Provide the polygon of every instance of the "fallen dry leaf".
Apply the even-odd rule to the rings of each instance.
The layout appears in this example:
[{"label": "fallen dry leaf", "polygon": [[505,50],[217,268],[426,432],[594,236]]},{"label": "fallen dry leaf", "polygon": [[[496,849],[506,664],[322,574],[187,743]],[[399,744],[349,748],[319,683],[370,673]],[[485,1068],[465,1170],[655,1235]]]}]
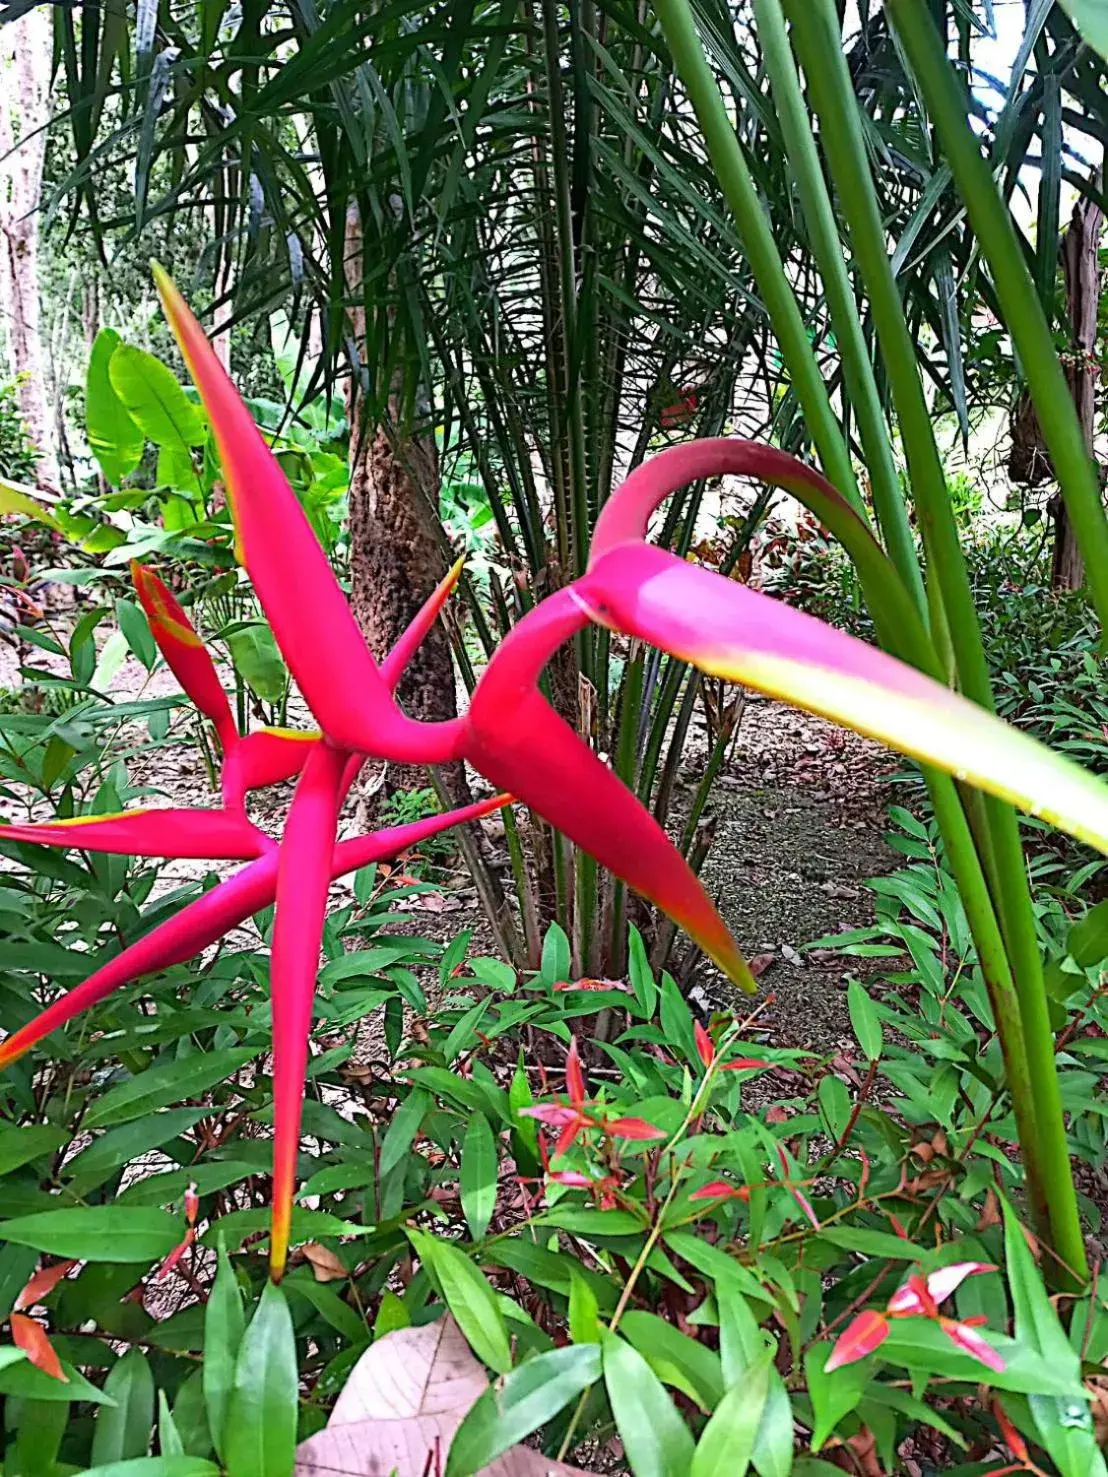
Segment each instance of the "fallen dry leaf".
[{"label": "fallen dry leaf", "polygon": [[349,1274],[346,1267],[334,1251],[318,1243],[309,1242],[301,1248],[303,1256],[311,1265],[317,1282],[330,1282],[336,1280],[345,1280]]},{"label": "fallen dry leaf", "polygon": [[[378,1340],[359,1360],[333,1410],[328,1426],[298,1447],[295,1477],[424,1477],[444,1470],[451,1441],[465,1414],[488,1386],[487,1376],[449,1315],[432,1324],[395,1331]],[[581,1469],[565,1465],[524,1446],[515,1446],[482,1471],[482,1477],[588,1477]]]},{"label": "fallen dry leaf", "polygon": [[758,978],[777,961],[777,955],[772,952],[754,955],[748,962],[750,971],[754,978]]}]

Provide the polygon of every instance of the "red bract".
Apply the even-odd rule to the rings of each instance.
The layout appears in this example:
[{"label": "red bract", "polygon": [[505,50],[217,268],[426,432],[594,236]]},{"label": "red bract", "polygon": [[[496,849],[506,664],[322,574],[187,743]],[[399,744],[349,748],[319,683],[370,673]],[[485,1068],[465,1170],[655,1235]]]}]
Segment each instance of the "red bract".
[{"label": "red bract", "polygon": [[989,1368],[997,1372],[1002,1372],[1006,1369],[1005,1361],[977,1330],[969,1320],[960,1322],[941,1317],[939,1325],[956,1346]]},{"label": "red bract", "polygon": [[64,1373],[57,1354],[51,1344],[44,1328],[37,1320],[23,1313],[12,1312],[9,1319],[13,1343],[24,1352],[31,1363],[51,1377],[63,1383],[69,1383],[69,1377]]}]

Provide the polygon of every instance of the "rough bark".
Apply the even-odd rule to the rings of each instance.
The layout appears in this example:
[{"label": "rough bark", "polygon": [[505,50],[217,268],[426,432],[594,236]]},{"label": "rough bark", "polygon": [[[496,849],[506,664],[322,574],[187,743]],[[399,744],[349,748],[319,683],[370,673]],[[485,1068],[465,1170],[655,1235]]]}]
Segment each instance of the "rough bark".
[{"label": "rough bark", "polygon": [[58,481],[57,461],[52,446],[51,417],[47,400],[41,340],[38,261],[39,215],[45,155],[51,61],[53,56],[51,6],[37,6],[0,29],[0,75],[4,80],[0,102],[0,257],[0,309],[3,313],[11,372],[18,381],[18,402],[30,438],[37,450],[39,482],[54,487]]},{"label": "rough bark", "polygon": [[[351,432],[349,508],[353,610],[375,656],[382,658],[446,572],[446,559],[434,522],[440,475],[434,438],[421,432],[399,437],[392,428],[400,424],[399,407],[394,399],[389,406],[389,427],[369,423],[362,398],[353,383],[348,405]],[[457,699],[453,663],[448,635],[440,619],[417,652],[398,688],[398,697],[410,716],[425,721],[446,720],[457,716]],[[361,281],[362,241],[358,217],[352,211],[347,224],[347,280],[355,303],[351,323],[356,342],[365,346],[364,319],[356,306]],[[426,785],[426,771],[390,773],[390,789]],[[460,765],[448,781],[452,793],[465,787]]]},{"label": "rough bark", "polygon": [[[1075,206],[1062,248],[1067,294],[1067,307],[1073,341],[1072,354],[1066,358],[1066,373],[1088,450],[1092,455],[1094,438],[1095,394],[1100,369],[1093,355],[1096,343],[1100,285],[1099,246],[1104,217],[1099,207],[1089,199],[1080,199]],[[1057,496],[1051,504],[1056,528],[1052,566],[1052,588],[1075,590],[1084,582],[1084,565],[1064,502]]]}]

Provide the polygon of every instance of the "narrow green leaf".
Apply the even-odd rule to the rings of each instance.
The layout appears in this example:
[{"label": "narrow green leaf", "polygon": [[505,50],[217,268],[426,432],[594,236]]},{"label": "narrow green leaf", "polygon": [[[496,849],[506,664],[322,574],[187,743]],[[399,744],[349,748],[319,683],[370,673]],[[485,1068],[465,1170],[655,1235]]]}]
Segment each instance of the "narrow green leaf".
[{"label": "narrow green leaf", "polygon": [[630,925],[628,931],[628,975],[639,1009],[639,1014],[645,1019],[652,1019],[657,1006],[658,988],[650,966],[642,936],[634,925]]},{"label": "narrow green leaf", "polygon": [[486,1233],[495,1208],[498,1183],[498,1164],[496,1140],[484,1114],[476,1114],[470,1120],[464,1137],[461,1160],[460,1189],[462,1206],[471,1235],[475,1241],[480,1241]]},{"label": "narrow green leaf", "polygon": [[575,1344],[600,1343],[599,1307],[595,1292],[577,1268],[571,1262],[568,1320],[571,1339]]},{"label": "narrow green leaf", "polygon": [[601,1351],[595,1344],[562,1347],[532,1358],[510,1373],[500,1386],[490,1386],[466,1415],[451,1444],[445,1477],[473,1477],[509,1448],[522,1441],[559,1413],[568,1403],[601,1376]]},{"label": "narrow green leaf", "polygon": [[0,1222],[0,1240],[26,1245],[58,1257],[97,1262],[122,1263],[148,1263],[167,1256],[179,1240],[179,1225],[173,1217],[159,1210],[127,1206],[105,1205],[43,1212]]},{"label": "narrow green leaf", "polygon": [[847,1001],[852,1027],[864,1054],[869,1061],[875,1061],[880,1057],[883,1044],[883,1033],[881,1021],[865,987],[855,979],[848,983]]},{"label": "narrow green leaf", "polygon": [[158,1390],[158,1439],[161,1456],[178,1456],[186,1454],[184,1444],[173,1416],[164,1390]]},{"label": "narrow green leaf", "polygon": [[423,1089],[416,1087],[411,1090],[395,1112],[384,1139],[380,1153],[379,1174],[382,1179],[405,1157],[426,1114],[432,1105],[432,1095]]},{"label": "narrow green leaf", "polygon": [[225,1452],[224,1433],[237,1360],[244,1333],[245,1317],[240,1289],[222,1240],[218,1249],[217,1271],[205,1310],[203,1377],[203,1392],[209,1428],[216,1451],[222,1456]]},{"label": "narrow green leaf", "polygon": [[114,1462],[89,1468],[82,1472],[81,1477],[220,1477],[219,1468],[210,1462],[193,1456],[165,1455]]},{"label": "narrow green leaf", "polygon": [[135,602],[120,599],[115,602],[115,612],[118,625],[131,651],[146,670],[151,670],[157,659],[158,652],[145,613]]},{"label": "narrow green leaf", "polygon": [[641,1355],[617,1335],[608,1334],[603,1341],[603,1373],[612,1411],[628,1462],[635,1477],[689,1477],[694,1451],[693,1438],[666,1391]]},{"label": "narrow green leaf", "polygon": [[459,1248],[428,1233],[408,1228],[407,1234],[420,1258],[437,1282],[448,1307],[473,1350],[483,1362],[500,1374],[505,1374],[511,1369],[511,1354],[507,1333],[495,1294],[479,1270]]},{"label": "narrow green leaf", "polygon": [[689,1477],[714,1477],[722,1472],[731,1477],[743,1477],[749,1466],[769,1389],[770,1358],[768,1352],[736,1385],[729,1389],[709,1420],[697,1444]]},{"label": "narrow green leaf", "polygon": [[228,1078],[256,1056],[251,1049],[229,1048],[161,1062],[110,1089],[101,1097],[94,1099],[85,1119],[85,1127],[92,1128],[126,1122],[159,1108],[199,1096]]},{"label": "narrow green leaf", "polygon": [[110,1371],[104,1384],[104,1392],[112,1397],[116,1404],[101,1408],[96,1416],[91,1449],[91,1461],[94,1466],[145,1456],[148,1451],[154,1419],[155,1392],[153,1376],[145,1356],[140,1349],[132,1348],[120,1358]]},{"label": "narrow green leaf", "polygon": [[284,1295],[274,1283],[267,1283],[239,1349],[223,1434],[223,1456],[228,1477],[288,1477],[294,1466],[299,1399],[297,1362],[293,1324]]},{"label": "narrow green leaf", "polygon": [[872,1357],[827,1373],[825,1367],[832,1348],[829,1340],[810,1346],[805,1355],[804,1364],[809,1394],[815,1418],[811,1441],[813,1451],[820,1450],[839,1422],[856,1407],[862,1396],[873,1365]]}]

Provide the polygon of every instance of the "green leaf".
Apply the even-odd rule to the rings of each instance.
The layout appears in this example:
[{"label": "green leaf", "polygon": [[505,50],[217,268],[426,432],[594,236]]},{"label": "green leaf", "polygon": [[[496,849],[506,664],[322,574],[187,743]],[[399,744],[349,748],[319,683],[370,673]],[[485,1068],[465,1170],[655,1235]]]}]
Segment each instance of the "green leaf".
[{"label": "green leaf", "polygon": [[855,979],[848,983],[847,1004],[853,1029],[863,1053],[869,1061],[875,1061],[880,1057],[883,1044],[882,1024],[873,1003],[863,985]]},{"label": "green leaf", "polygon": [[725,1393],[719,1355],[650,1312],[633,1310],[624,1316],[619,1331],[644,1358],[662,1382],[682,1391],[706,1413],[715,1409]]},{"label": "green leaf", "polygon": [[1017,1342],[1025,1342],[1048,1362],[1060,1377],[1067,1373],[1072,1377],[1074,1393],[1081,1396],[1080,1363],[1078,1354],[1073,1350],[1049,1299],[1018,1219],[1008,1203],[1004,1200],[1005,1267],[1014,1310],[1014,1329]]},{"label": "green leaf", "polygon": [[599,1306],[595,1292],[575,1265],[571,1262],[568,1320],[571,1339],[577,1344],[600,1342]]},{"label": "green leaf", "polygon": [[284,1295],[276,1285],[268,1282],[240,1345],[224,1428],[223,1457],[228,1477],[288,1477],[294,1466],[299,1398],[297,1361],[293,1324]]},{"label": "green leaf", "polygon": [[769,1388],[751,1458],[752,1464],[761,1477],[790,1477],[793,1464],[795,1440],[791,1401],[783,1379],[771,1362],[769,1369]]},{"label": "green leaf", "polygon": [[838,1423],[856,1407],[861,1398],[873,1367],[872,1357],[827,1373],[825,1368],[832,1346],[829,1340],[810,1346],[805,1355],[804,1364],[809,1394],[815,1418],[811,1441],[812,1451],[818,1451],[835,1429]]},{"label": "green leaf", "polygon": [[120,344],[112,354],[108,366],[110,383],[127,414],[146,437],[157,445],[186,448],[202,445],[207,438],[207,428],[201,412],[189,400],[171,371],[154,356],[132,345]]},{"label": "green leaf", "polygon": [[6,1175],[26,1164],[52,1153],[68,1141],[70,1136],[64,1130],[48,1125],[37,1125],[24,1127],[0,1127],[0,1176]]},{"label": "green leaf", "polygon": [[156,1457],[147,1457],[110,1463],[86,1469],[81,1473],[81,1477],[220,1477],[219,1468],[210,1462],[194,1456],[165,1455]]},{"label": "green leaf", "polygon": [[204,1371],[203,1366],[182,1383],[173,1406],[173,1420],[182,1442],[186,1455],[205,1457],[214,1449],[205,1408],[204,1389]]},{"label": "green leaf", "polygon": [[225,638],[235,669],[259,699],[270,704],[278,704],[283,700],[286,688],[286,669],[269,627],[255,624],[231,632]]},{"label": "green leaf", "polygon": [[501,1385],[490,1386],[467,1413],[450,1447],[445,1477],[473,1477],[510,1447],[521,1442],[559,1413],[566,1405],[601,1376],[601,1351],[594,1343],[558,1348],[529,1360],[510,1373]]},{"label": "green leaf", "polygon": [[136,604],[127,600],[120,599],[115,602],[115,612],[118,625],[131,651],[147,671],[152,669],[157,659],[158,653],[145,612]]},{"label": "green leaf", "polygon": [[658,988],[650,967],[644,942],[638,929],[633,925],[628,926],[628,970],[629,978],[639,1009],[639,1014],[645,1019],[651,1019],[657,1006]]},{"label": "green leaf", "polygon": [[768,1352],[752,1369],[748,1370],[741,1381],[728,1390],[705,1427],[697,1444],[689,1477],[714,1477],[722,1472],[731,1477],[743,1477],[749,1466],[769,1390],[770,1357]]},{"label": "green leaf", "polygon": [[17,1460],[13,1464],[22,1477],[55,1477],[58,1451],[69,1421],[70,1412],[69,1403],[25,1400],[14,1403],[8,1415],[9,1430],[13,1423],[16,1427],[16,1440],[13,1448],[8,1449]]},{"label": "green leaf", "polygon": [[[1090,908],[1083,918],[1071,928],[1067,942],[1067,951],[1082,969],[1092,968],[1108,958],[1108,898]],[[1079,976],[1074,987],[1081,982]],[[1108,4],[1106,4],[1106,15],[1108,15]]]},{"label": "green leaf", "polygon": [[1108,60],[1108,0],[1061,0],[1062,7],[1068,13],[1076,28],[1087,43],[1103,58]]},{"label": "green leaf", "polygon": [[641,1355],[617,1335],[607,1334],[602,1344],[604,1378],[615,1423],[634,1477],[689,1477],[694,1451],[693,1438],[664,1388]]},{"label": "green leaf", "polygon": [[132,418],[113,386],[109,372],[110,362],[122,342],[120,335],[108,327],[97,333],[90,355],[86,381],[86,437],[106,481],[116,487],[140,464],[145,444],[144,433]]},{"label": "green leaf", "polygon": [[507,1333],[494,1292],[477,1267],[458,1248],[427,1233],[408,1228],[407,1233],[419,1257],[436,1280],[449,1309],[474,1352],[483,1362],[500,1374],[506,1374],[511,1369],[511,1354]]},{"label": "green leaf", "polygon": [[186,1455],[184,1444],[175,1422],[164,1390],[158,1390],[158,1443],[162,1456]]},{"label": "green leaf", "polygon": [[[77,1194],[83,1194],[100,1185],[118,1170],[144,1154],[161,1147],[182,1134],[211,1111],[203,1108],[184,1108],[155,1113],[99,1135],[93,1142],[65,1165],[64,1175]],[[154,1204],[165,1205],[178,1196],[164,1193]]]},{"label": "green leaf", "polygon": [[0,477],[0,514],[17,514],[28,517],[60,531],[60,525],[49,509],[36,494],[34,488],[26,488]]},{"label": "green leaf", "polygon": [[39,1213],[0,1222],[0,1240],[18,1243],[60,1257],[95,1262],[122,1263],[148,1263],[166,1257],[180,1239],[178,1222],[170,1215],[155,1209],[107,1205],[73,1208]]},{"label": "green leaf", "polygon": [[203,1392],[209,1428],[216,1451],[224,1456],[224,1434],[229,1400],[234,1383],[234,1373],[245,1326],[245,1317],[240,1289],[222,1240],[218,1248],[217,1271],[205,1309],[203,1377]]},{"label": "green leaf", "polygon": [[497,1144],[485,1114],[476,1114],[470,1120],[464,1137],[461,1160],[460,1181],[461,1202],[470,1233],[475,1241],[480,1241],[486,1233],[495,1208],[498,1184],[498,1167]]},{"label": "green leaf", "polygon": [[12,1396],[22,1400],[35,1400],[67,1403],[71,1401],[107,1405],[111,1403],[111,1397],[89,1381],[64,1358],[59,1362],[68,1382],[62,1382],[33,1365],[25,1359],[9,1363],[0,1358],[0,1395]]},{"label": "green leaf", "polygon": [[720,1320],[720,1346],[723,1381],[728,1388],[736,1385],[761,1358],[766,1348],[766,1339],[738,1284],[729,1275],[717,1279],[717,1303]]},{"label": "green leaf", "polygon": [[235,1048],[195,1054],[178,1059],[161,1062],[111,1089],[93,1102],[84,1121],[84,1126],[90,1128],[125,1122],[187,1098],[196,1098],[225,1080],[257,1055],[251,1049]]},{"label": "green leaf", "polygon": [[541,958],[541,976],[546,982],[551,984],[568,981],[570,977],[571,963],[571,955],[568,937],[559,924],[551,923],[544,937]]},{"label": "green leaf", "polygon": [[145,1356],[140,1349],[132,1348],[120,1358],[110,1371],[104,1384],[104,1392],[116,1402],[114,1406],[105,1406],[98,1413],[93,1431],[91,1459],[93,1465],[101,1465],[147,1455],[153,1425],[155,1396],[153,1376]]}]

